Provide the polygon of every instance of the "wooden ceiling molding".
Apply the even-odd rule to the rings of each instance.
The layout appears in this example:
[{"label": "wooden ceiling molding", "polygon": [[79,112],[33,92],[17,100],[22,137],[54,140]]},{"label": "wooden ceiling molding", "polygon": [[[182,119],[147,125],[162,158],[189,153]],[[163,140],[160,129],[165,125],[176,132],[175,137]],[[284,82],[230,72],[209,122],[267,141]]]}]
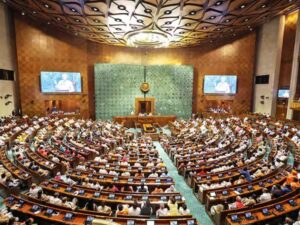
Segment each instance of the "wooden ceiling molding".
[{"label": "wooden ceiling molding", "polygon": [[256,27],[268,21],[275,16],[288,13],[299,8],[300,0],[3,0],[10,6],[21,13],[25,16],[29,16],[33,19],[40,22],[57,27],[75,35],[77,35],[92,41],[111,45],[126,46],[126,34],[135,31],[145,30],[154,27],[169,36],[169,47],[190,47],[219,41],[224,39],[233,38],[238,35],[250,32]]}]

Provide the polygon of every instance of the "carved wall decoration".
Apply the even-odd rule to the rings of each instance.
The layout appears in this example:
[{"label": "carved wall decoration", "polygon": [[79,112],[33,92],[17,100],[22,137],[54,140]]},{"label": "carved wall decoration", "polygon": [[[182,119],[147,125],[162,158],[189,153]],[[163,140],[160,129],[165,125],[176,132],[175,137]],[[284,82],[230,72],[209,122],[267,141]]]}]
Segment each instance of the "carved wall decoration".
[{"label": "carved wall decoration", "polygon": [[126,45],[125,36],[136,31],[149,29],[155,25],[157,30],[167,34],[170,38],[169,47],[184,47],[212,43],[222,39],[233,39],[239,34],[252,31],[257,26],[280,14],[286,13],[299,7],[300,0],[216,0],[172,0],[168,1],[158,0],[139,0],[135,1],[129,0],[84,0],[6,0],[7,4],[20,12],[25,16],[29,16],[35,20],[40,21],[45,25],[59,27],[65,31],[92,41],[113,45],[122,46]]}]

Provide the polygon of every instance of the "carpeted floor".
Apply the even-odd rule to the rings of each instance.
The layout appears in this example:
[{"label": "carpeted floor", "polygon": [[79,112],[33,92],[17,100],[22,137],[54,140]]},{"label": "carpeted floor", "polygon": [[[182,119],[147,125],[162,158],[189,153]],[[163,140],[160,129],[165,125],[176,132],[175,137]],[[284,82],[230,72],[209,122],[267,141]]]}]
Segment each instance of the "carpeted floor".
[{"label": "carpeted floor", "polygon": [[175,183],[176,190],[180,192],[185,199],[188,207],[191,211],[191,213],[198,221],[201,225],[213,225],[213,224],[209,217],[206,213],[205,208],[197,199],[193,193],[192,189],[188,186],[182,176],[179,175],[177,169],[174,165],[171,160],[162,147],[159,142],[153,142],[156,147],[159,153],[159,155],[162,159],[166,165],[166,166],[171,177],[174,179]]},{"label": "carpeted floor", "polygon": [[3,199],[0,195],[0,207],[1,209],[4,205],[3,204]]}]

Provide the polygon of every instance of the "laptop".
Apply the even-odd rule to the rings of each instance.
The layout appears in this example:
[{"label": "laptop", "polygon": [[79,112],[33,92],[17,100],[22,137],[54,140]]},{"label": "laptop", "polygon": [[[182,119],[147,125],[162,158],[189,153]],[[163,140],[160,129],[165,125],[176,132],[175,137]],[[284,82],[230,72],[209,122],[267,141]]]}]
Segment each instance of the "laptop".
[{"label": "laptop", "polygon": [[269,208],[265,208],[261,210],[263,211],[262,212],[264,216],[266,216],[270,215],[270,213],[268,209]]},{"label": "laptop", "polygon": [[276,206],[275,204],[275,209],[279,212],[285,211],[284,210],[281,204],[277,204]]},{"label": "laptop", "polygon": [[73,213],[66,213],[64,217],[64,220],[69,221],[73,219],[74,215]]},{"label": "laptop", "polygon": [[240,221],[240,220],[237,215],[231,215],[231,218],[232,222],[236,223]]}]

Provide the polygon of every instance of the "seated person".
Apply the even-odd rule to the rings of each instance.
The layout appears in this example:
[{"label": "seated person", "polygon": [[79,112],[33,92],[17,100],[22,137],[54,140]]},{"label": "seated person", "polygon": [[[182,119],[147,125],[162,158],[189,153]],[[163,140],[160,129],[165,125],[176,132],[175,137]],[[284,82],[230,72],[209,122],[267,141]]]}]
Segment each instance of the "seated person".
[{"label": "seated person", "polygon": [[176,192],[176,190],[174,186],[175,185],[171,185],[170,187],[165,190],[165,193],[172,193]]},{"label": "seated person", "polygon": [[29,190],[29,196],[35,198],[39,197],[38,196],[39,189],[40,190],[42,190],[42,188],[38,186],[34,183],[33,182]]},{"label": "seated person", "polygon": [[127,184],[125,184],[125,185],[121,187],[121,192],[134,192],[133,187]]},{"label": "seated person", "polygon": [[178,210],[178,206],[177,202],[174,197],[171,197],[168,202],[169,211],[168,216],[179,216],[180,214]]},{"label": "seated person", "polygon": [[148,193],[148,187],[146,186],[142,183],[141,186],[137,187],[137,192],[142,193]]},{"label": "seated person", "polygon": [[128,207],[126,206],[121,205],[123,204],[119,204],[117,208],[116,214],[117,216],[120,215],[128,215]]},{"label": "seated person", "polygon": [[62,205],[62,200],[60,198],[59,193],[55,192],[57,193],[54,193],[54,196],[50,196],[49,199],[49,203],[56,205],[60,205],[58,206]]},{"label": "seated person", "polygon": [[257,201],[261,203],[264,202],[269,201],[273,198],[272,197],[271,193],[268,192],[268,189],[264,188],[263,191],[263,193],[258,197]]},{"label": "seated person", "polygon": [[152,194],[163,193],[164,193],[164,190],[160,187],[155,187],[155,188],[152,192]]},{"label": "seated person", "polygon": [[183,204],[179,209],[180,216],[181,215],[190,215],[190,211],[187,207],[186,204]]},{"label": "seated person", "polygon": [[135,201],[134,200],[134,204],[128,208],[128,215],[134,216],[138,216],[140,215],[141,211],[140,207],[138,207],[138,203]]},{"label": "seated person", "polygon": [[148,198],[145,203],[143,205],[141,209],[141,211],[140,215],[149,216],[151,216],[153,211],[151,204]]},{"label": "seated person", "polygon": [[169,212],[168,208],[166,208],[165,203],[160,203],[160,207],[159,208],[156,212],[156,216],[158,217],[163,216],[168,216]]},{"label": "seated person", "polygon": [[110,207],[104,204],[106,203],[102,202],[101,203],[98,207],[97,205],[97,210],[98,212],[107,213],[111,213],[112,209],[111,211],[111,207]]}]

